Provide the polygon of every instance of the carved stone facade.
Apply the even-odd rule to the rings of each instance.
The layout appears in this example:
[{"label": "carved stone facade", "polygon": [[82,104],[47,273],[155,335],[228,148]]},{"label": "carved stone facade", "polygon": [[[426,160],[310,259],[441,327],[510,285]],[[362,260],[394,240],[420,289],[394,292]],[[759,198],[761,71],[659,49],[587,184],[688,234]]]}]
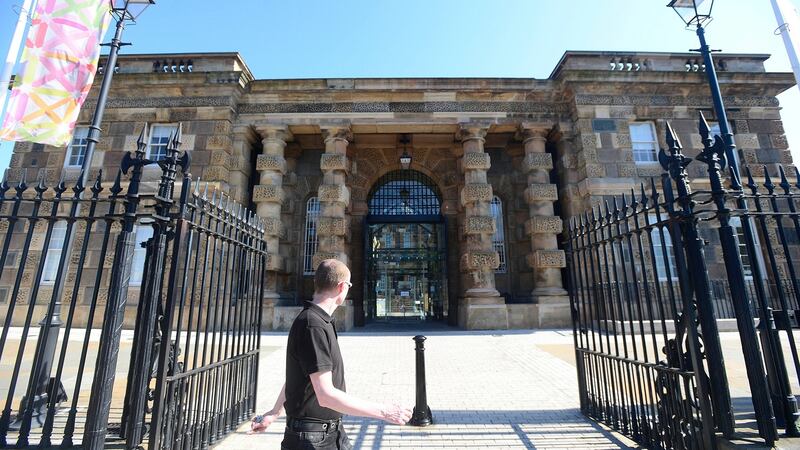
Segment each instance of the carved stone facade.
[{"label": "carved stone facade", "polygon": [[[664,126],[669,120],[683,142],[688,157],[697,153],[696,116],[698,109],[708,114],[712,107],[704,74],[685,71],[686,54],[567,52],[547,79],[361,79],[257,80],[237,53],[181,55],[194,61],[192,73],[152,73],[152,55],[121,56],[119,76],[114,81],[92,170],[108,179],[116,172],[126,151],[133,150],[143,124],[183,124],[184,148],[192,154],[191,175],[258,213],[264,221],[268,258],[263,321],[265,328],[285,326],[313,291],[313,277],[306,272],[306,259],[336,258],[349,263],[354,285],[347,305],[338,311],[345,328],[365,321],[367,269],[369,244],[364,242],[371,193],[382,175],[401,169],[399,158],[405,149],[413,159],[408,170],[430,177],[440,195],[441,223],[447,243],[443,268],[447,294],[443,316],[454,326],[489,329],[567,326],[570,320],[569,302],[562,274],[566,258],[561,244],[565,221],[661,172],[656,162],[634,155],[631,124],[652,123],[654,145],[663,147]],[[763,55],[719,55],[727,68],[721,81],[742,164],[758,176],[766,165],[792,164],[776,96],[795,84],[791,74],[766,73]],[[15,148],[8,173],[9,183],[41,176],[50,182],[75,179],[79,172],[66,164],[66,149],[19,142]],[[609,71],[610,59],[639,57],[649,61],[640,72]],[[16,299],[11,299],[7,281],[0,285],[0,303],[27,302],[35,279],[27,276]],[[77,121],[80,127],[91,122],[98,82]],[[25,265],[35,267],[35,258],[46,250],[37,236]],[[713,262],[720,253],[711,235],[705,252]],[[318,200],[319,218],[308,222],[305,211]],[[144,182],[158,180],[158,170],[147,168]],[[77,291],[78,318],[88,300]],[[114,258],[107,256],[94,264],[109,268]],[[502,205],[501,221],[494,216],[493,204]],[[125,321],[133,324],[136,300]],[[8,257],[20,257],[17,245]],[[719,275],[717,266],[711,266],[710,275]],[[701,180],[704,174],[690,173],[690,177]],[[316,241],[309,241],[311,225]]]}]

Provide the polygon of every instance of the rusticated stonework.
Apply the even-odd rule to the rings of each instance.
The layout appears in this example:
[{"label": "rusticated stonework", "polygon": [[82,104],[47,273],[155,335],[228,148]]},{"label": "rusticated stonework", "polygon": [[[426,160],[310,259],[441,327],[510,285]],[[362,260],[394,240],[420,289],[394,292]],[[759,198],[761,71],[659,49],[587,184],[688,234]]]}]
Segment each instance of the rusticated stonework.
[{"label": "rusticated stonework", "polygon": [[274,253],[267,253],[266,264],[265,270],[274,271],[283,271],[283,264],[284,260],[282,256],[278,254]]},{"label": "rusticated stonework", "polygon": [[492,186],[489,184],[466,184],[461,191],[461,202],[463,206],[475,202],[484,201],[488,202],[492,200],[493,194]]},{"label": "rusticated stonework", "polygon": [[534,216],[527,220],[525,224],[525,230],[527,235],[542,233],[553,233],[557,234],[563,232],[563,222],[560,217],[548,216]]},{"label": "rusticated stonework", "polygon": [[530,204],[530,203],[538,201],[553,201],[558,200],[558,195],[557,186],[554,184],[530,184],[525,193],[526,202]]},{"label": "rusticated stonework", "polygon": [[319,217],[317,225],[317,231],[318,235],[323,236],[334,235],[338,236],[345,235],[347,231],[347,222],[345,218],[337,217]]},{"label": "rusticated stonework", "polygon": [[496,226],[494,218],[491,216],[473,216],[471,217],[467,217],[464,232],[467,234],[480,234],[484,233],[493,234],[496,230]]},{"label": "rusticated stonework", "polygon": [[253,202],[267,202],[282,203],[284,196],[282,187],[275,185],[258,185],[254,187],[253,196]]},{"label": "rusticated stonework", "polygon": [[264,229],[264,233],[267,235],[274,236],[283,237],[284,233],[284,228],[282,223],[280,219],[276,218],[264,217],[266,218],[262,218],[262,221]]},{"label": "rusticated stonework", "polygon": [[490,169],[491,165],[490,155],[486,153],[465,153],[462,161],[463,169],[468,170],[475,170],[479,169],[486,170]]},{"label": "rusticated stonework", "polygon": [[564,250],[537,250],[527,256],[528,262],[529,265],[534,268],[561,268],[566,267],[566,260]]},{"label": "rusticated stonework", "polygon": [[345,185],[321,185],[319,189],[319,200],[322,202],[331,202],[340,203],[346,205],[348,204],[350,199],[349,190]]},{"label": "rusticated stonework", "polygon": [[286,169],[286,163],[284,158],[280,156],[274,155],[270,155],[261,154],[257,155],[256,168],[257,171],[270,170],[277,171],[284,175]]},{"label": "rusticated stonework", "polygon": [[348,159],[346,155],[338,154],[332,154],[326,153],[321,156],[320,162],[320,166],[321,170],[325,171],[330,170],[339,170],[348,171]]},{"label": "rusticated stonework", "polygon": [[472,251],[463,254],[461,264],[462,269],[467,270],[474,270],[489,269],[493,270],[499,267],[499,256],[497,252],[493,251]]},{"label": "rusticated stonework", "polygon": [[548,153],[529,153],[525,158],[523,162],[523,171],[528,172],[535,169],[548,170],[553,169],[553,164],[552,155]]}]

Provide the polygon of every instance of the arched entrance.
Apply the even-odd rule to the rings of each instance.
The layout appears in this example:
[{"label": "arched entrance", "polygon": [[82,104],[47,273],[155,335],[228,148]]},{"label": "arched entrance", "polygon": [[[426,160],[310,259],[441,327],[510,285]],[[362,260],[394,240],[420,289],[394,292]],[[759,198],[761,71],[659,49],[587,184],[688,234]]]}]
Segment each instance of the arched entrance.
[{"label": "arched entrance", "polygon": [[446,231],[445,220],[441,213],[441,194],[435,183],[427,175],[411,170],[397,170],[386,174],[377,181],[368,195],[368,214],[365,219],[364,233],[365,275],[364,309],[367,321],[407,321],[442,320],[446,314],[447,285],[446,280]]}]

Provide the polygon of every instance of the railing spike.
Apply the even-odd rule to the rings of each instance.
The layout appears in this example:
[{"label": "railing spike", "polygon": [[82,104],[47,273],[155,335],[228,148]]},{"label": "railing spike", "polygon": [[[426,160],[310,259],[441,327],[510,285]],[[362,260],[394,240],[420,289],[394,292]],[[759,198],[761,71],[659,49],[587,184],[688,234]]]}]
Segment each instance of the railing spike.
[{"label": "railing spike", "polygon": [[638,200],[637,200],[634,188],[631,188],[630,197],[631,195],[631,203],[630,205],[634,213],[635,213],[639,204]]},{"label": "railing spike", "polygon": [[668,120],[666,123],[666,130],[665,134],[666,138],[666,142],[669,148],[683,149],[679,138],[672,127],[671,123]]},{"label": "railing spike", "polygon": [[641,203],[644,208],[647,208],[648,202],[648,197],[646,194],[645,186],[643,182],[640,183]]},{"label": "railing spike", "polygon": [[702,111],[698,111],[699,119],[698,127],[700,136],[704,142],[710,139],[711,130],[705,117]]},{"label": "railing spike", "polygon": [[610,220],[612,216],[612,211],[609,204],[608,200],[606,200],[604,201],[605,211],[605,215],[606,219],[610,221]]},{"label": "railing spike", "polygon": [[800,188],[800,168],[799,170],[797,166],[794,167],[795,175],[795,181],[796,179],[795,188],[796,186],[799,190]]},{"label": "railing spike", "polygon": [[770,176],[766,165],[763,165],[764,175],[765,180],[763,184],[763,185],[767,190],[770,195],[774,193],[775,186]]},{"label": "railing spike", "polygon": [[96,178],[93,184],[90,188],[93,194],[93,198],[96,199],[98,198],[99,194],[103,189],[102,184],[102,179],[103,171],[104,170],[100,169]]},{"label": "railing spike", "polygon": [[659,193],[658,193],[654,177],[650,177],[651,197],[653,199],[653,203],[654,205],[658,205],[658,203]]},{"label": "railing spike", "polygon": [[143,154],[148,144],[149,138],[149,125],[146,121],[137,140],[137,152]]},{"label": "railing spike", "polygon": [[750,167],[748,166],[749,167],[745,167],[745,169],[748,180],[746,185],[751,191],[754,195],[758,193],[758,185],[755,181],[752,175],[752,173]]},{"label": "railing spike", "polygon": [[123,172],[121,168],[117,171],[117,173],[114,182],[111,188],[110,187],[110,192],[115,196],[119,194],[122,190],[121,183],[122,174]]},{"label": "railing spike", "polygon": [[621,212],[622,212],[624,216],[625,214],[628,209],[628,201],[626,193],[623,192],[621,196]]},{"label": "railing spike", "polygon": [[[211,197],[210,204],[215,207],[217,206],[216,197],[217,190],[213,187],[212,188],[212,193]],[[206,184],[206,191],[208,188],[208,181]]]},{"label": "railing spike", "polygon": [[72,188],[73,192],[74,192],[75,198],[78,198],[85,188],[85,186],[83,183],[83,176],[79,176],[74,185]]},{"label": "railing spike", "polygon": [[787,178],[783,165],[779,165],[778,168],[779,170],[780,182],[779,184],[784,191],[787,195],[791,193],[791,186]]},{"label": "railing spike", "polygon": [[179,122],[175,133],[171,140],[175,149],[178,149],[182,143],[182,124],[183,123]]},{"label": "railing spike", "polygon": [[[617,199],[617,195],[612,198],[612,201],[614,212],[615,217],[619,217],[620,210],[619,207]],[[624,192],[623,195],[624,197]]]},{"label": "railing spike", "polygon": [[194,189],[192,195],[192,196],[196,198],[199,197],[200,193],[199,189],[200,187],[200,177],[198,176],[196,181],[194,185]]}]

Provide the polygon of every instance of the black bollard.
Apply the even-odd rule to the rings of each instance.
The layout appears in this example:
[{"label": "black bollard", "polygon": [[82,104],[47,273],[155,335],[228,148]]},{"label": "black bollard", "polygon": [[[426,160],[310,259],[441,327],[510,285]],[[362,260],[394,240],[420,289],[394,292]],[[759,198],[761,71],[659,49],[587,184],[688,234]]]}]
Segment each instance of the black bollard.
[{"label": "black bollard", "polygon": [[433,421],[430,409],[427,403],[424,354],[424,346],[425,336],[419,335],[413,338],[416,344],[415,350],[416,352],[416,404],[413,411],[412,417],[408,424],[415,426],[426,426],[431,425]]}]

